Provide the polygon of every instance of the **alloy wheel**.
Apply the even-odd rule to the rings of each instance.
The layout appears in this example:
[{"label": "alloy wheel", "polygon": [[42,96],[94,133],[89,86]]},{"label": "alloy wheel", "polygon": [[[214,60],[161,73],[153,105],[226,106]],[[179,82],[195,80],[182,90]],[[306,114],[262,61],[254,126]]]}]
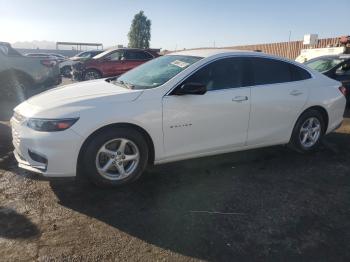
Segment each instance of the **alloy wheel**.
[{"label": "alloy wheel", "polygon": [[111,180],[119,180],[123,179],[127,177],[134,172],[138,165],[139,164],[140,156],[139,150],[136,144],[130,140],[125,138],[118,138],[107,141],[98,151],[96,155],[96,167],[99,174],[105,178]]},{"label": "alloy wheel", "polygon": [[299,137],[301,145],[305,148],[309,148],[315,145],[319,139],[321,134],[321,124],[319,120],[315,117],[311,117],[307,119],[306,119],[302,125],[299,133]]}]

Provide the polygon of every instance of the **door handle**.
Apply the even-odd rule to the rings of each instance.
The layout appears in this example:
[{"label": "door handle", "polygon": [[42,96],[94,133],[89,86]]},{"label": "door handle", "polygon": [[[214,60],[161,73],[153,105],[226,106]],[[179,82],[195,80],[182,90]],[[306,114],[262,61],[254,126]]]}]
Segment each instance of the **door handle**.
[{"label": "door handle", "polygon": [[297,96],[301,95],[304,93],[302,91],[298,90],[292,90],[290,93],[290,95]]},{"label": "door handle", "polygon": [[233,98],[232,97],[232,101],[236,102],[240,102],[248,100],[248,97],[246,96],[237,96]]}]

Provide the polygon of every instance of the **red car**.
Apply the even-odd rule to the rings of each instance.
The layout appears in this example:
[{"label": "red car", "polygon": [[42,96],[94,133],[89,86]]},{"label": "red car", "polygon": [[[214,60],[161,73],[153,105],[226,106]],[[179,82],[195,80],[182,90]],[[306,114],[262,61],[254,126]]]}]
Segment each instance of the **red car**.
[{"label": "red car", "polygon": [[116,49],[111,49],[104,52],[83,63],[79,63],[73,66],[73,75],[74,79],[79,80],[89,80],[113,76],[117,76],[122,74],[133,68],[150,60],[159,56],[158,52],[161,50],[155,49],[141,49],[121,48]]}]

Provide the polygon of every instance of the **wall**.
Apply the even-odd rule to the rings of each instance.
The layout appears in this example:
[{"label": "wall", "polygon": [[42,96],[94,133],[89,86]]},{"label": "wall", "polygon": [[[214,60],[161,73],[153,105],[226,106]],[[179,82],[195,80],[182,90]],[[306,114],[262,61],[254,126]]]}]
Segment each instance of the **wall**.
[{"label": "wall", "polygon": [[[288,58],[293,59],[300,55],[300,50],[309,48],[309,45],[303,45],[303,41],[291,41],[290,43],[286,42],[264,44],[250,45],[227,47],[225,48],[229,48],[241,50],[260,50],[265,53],[276,55]],[[326,38],[324,39],[319,39],[318,44],[314,48],[323,48],[331,45],[336,46],[339,42],[339,38]]]}]

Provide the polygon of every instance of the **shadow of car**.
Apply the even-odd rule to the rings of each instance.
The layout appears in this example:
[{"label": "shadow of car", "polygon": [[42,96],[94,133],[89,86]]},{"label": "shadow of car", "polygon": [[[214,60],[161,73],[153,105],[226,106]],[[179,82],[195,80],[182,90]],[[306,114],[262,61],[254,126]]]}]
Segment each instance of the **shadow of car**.
[{"label": "shadow of car", "polygon": [[350,136],[346,134],[332,134],[326,139],[340,145],[339,152],[335,154],[326,148],[311,156],[298,155],[281,147],[276,147],[223,155],[163,165],[150,170],[138,182],[116,190],[95,188],[90,184],[78,184],[54,181],[50,183],[52,189],[61,205],[108,224],[114,228],[155,246],[193,258],[215,261],[254,260],[272,260],[299,259],[314,260],[321,257],[330,258],[338,261],[350,257],[348,246],[350,228],[348,208],[350,192],[347,186],[350,181],[349,166],[343,167],[349,155]]}]

